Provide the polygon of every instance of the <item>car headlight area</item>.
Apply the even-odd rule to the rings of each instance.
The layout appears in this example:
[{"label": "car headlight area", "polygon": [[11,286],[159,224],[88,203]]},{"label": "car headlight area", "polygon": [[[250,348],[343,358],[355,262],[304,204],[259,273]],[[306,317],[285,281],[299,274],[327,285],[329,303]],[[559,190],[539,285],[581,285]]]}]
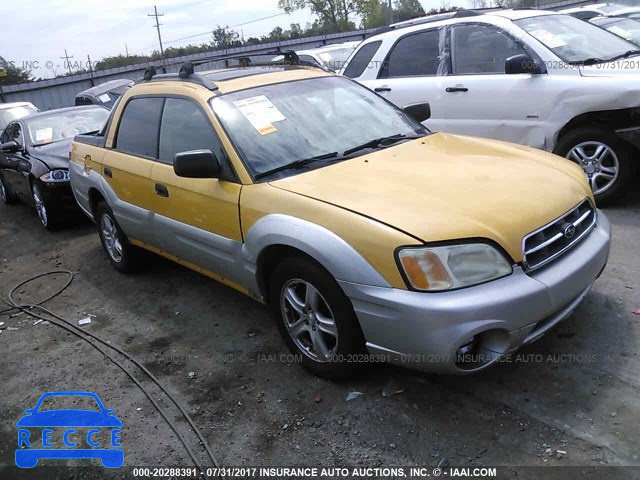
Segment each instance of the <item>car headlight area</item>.
[{"label": "car headlight area", "polygon": [[41,176],[40,180],[46,183],[57,183],[70,182],[69,170],[58,169],[57,170],[53,170]]},{"label": "car headlight area", "polygon": [[512,273],[512,266],[502,253],[492,246],[486,243],[465,243],[430,247],[411,247],[398,249],[396,253],[401,272],[410,288],[420,291],[442,291],[468,287],[504,277]]}]

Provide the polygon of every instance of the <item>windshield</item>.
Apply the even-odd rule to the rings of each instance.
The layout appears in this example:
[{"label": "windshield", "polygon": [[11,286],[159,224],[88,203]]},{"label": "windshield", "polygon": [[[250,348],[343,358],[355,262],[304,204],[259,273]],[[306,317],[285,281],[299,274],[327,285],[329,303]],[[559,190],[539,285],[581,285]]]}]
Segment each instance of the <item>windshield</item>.
[{"label": "windshield", "polygon": [[[251,174],[255,176],[296,161],[301,161],[336,152],[340,154],[359,145],[379,138],[396,135],[425,135],[428,130],[403,112],[369,90],[343,77],[326,77],[269,85],[240,91],[213,98],[211,104]],[[365,149],[357,153],[368,153]],[[286,174],[293,173],[289,169]]]},{"label": "windshield", "polygon": [[344,65],[346,61],[355,48],[355,45],[347,47],[332,49],[328,51],[318,53],[317,55],[322,61],[325,67],[329,68],[333,71],[337,71],[341,69]]},{"label": "windshield", "polygon": [[637,48],[634,44],[630,43],[615,35],[594,25],[568,15],[544,15],[515,20],[516,24],[542,43],[561,59],[570,64],[577,64],[588,60],[597,59],[602,62],[621,55],[626,52]]},{"label": "windshield", "polygon": [[6,109],[0,109],[0,131],[4,130],[8,124],[12,121],[26,116],[37,112],[37,108],[27,105],[22,106],[18,106]]},{"label": "windshield", "polygon": [[601,17],[590,20],[593,23],[620,37],[632,42],[637,45],[640,45],[640,22],[625,18],[605,17]]},{"label": "windshield", "polygon": [[68,138],[72,138],[77,135],[101,130],[108,118],[110,112],[106,109],[101,107],[80,107],[80,108],[62,111],[58,113],[53,113],[35,117],[27,123],[31,143],[35,146],[43,145],[63,140]]}]

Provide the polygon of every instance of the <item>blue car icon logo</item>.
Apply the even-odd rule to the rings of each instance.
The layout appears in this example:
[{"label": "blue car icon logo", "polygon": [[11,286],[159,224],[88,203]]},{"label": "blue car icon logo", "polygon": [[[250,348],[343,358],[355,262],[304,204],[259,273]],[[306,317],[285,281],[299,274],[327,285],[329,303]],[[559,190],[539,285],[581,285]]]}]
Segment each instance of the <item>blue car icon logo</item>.
[{"label": "blue car icon logo", "polygon": [[[114,414],[114,410],[106,409],[96,394],[91,392],[71,391],[45,392],[40,398],[34,408],[25,410],[26,415],[17,422],[18,432],[18,448],[15,452],[15,461],[17,466],[23,468],[32,468],[36,466],[39,459],[100,459],[105,468],[120,468],[124,462],[124,452],[120,444],[122,423]],[[95,400],[99,410],[67,409],[41,410],[42,402],[51,397],[83,397]],[[86,443],[87,448],[83,448]]]}]

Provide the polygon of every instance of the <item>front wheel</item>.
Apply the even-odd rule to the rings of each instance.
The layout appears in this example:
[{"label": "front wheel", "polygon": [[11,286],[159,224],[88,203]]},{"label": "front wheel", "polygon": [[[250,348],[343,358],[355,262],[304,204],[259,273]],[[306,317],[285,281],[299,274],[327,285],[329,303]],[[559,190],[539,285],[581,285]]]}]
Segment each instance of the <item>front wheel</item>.
[{"label": "front wheel", "polygon": [[134,271],[138,268],[141,254],[140,249],[131,244],[120,228],[111,209],[103,201],[96,207],[96,217],[101,243],[110,263],[118,270],[125,273]]},{"label": "front wheel", "polygon": [[318,264],[307,258],[297,256],[286,259],[274,270],[270,283],[269,306],[273,317],[286,344],[303,366],[316,375],[321,377],[335,379],[348,377],[357,371],[362,365],[359,358],[364,351],[364,338],[350,301],[330,274]]},{"label": "front wheel", "polygon": [[62,222],[62,218],[57,208],[43,195],[41,186],[34,180],[31,184],[31,189],[33,201],[41,224],[46,229],[52,231],[58,229]]},{"label": "front wheel", "polygon": [[595,197],[599,204],[606,204],[621,197],[626,191],[632,178],[634,149],[616,136],[613,132],[590,127],[584,127],[572,131],[560,138],[554,152],[579,164],[584,171]]}]

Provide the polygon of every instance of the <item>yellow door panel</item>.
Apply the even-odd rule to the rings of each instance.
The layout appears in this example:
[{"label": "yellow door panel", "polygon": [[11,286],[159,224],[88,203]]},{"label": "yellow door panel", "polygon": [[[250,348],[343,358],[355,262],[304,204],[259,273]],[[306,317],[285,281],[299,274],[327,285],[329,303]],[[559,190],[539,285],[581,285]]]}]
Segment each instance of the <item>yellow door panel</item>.
[{"label": "yellow door panel", "polygon": [[152,210],[153,184],[151,180],[151,169],[154,162],[151,160],[112,150],[108,150],[104,157],[102,166],[99,172],[107,182],[119,200],[131,205],[137,206],[146,210]]},{"label": "yellow door panel", "polygon": [[[240,242],[242,240],[238,207],[241,185],[214,179],[194,179],[177,177],[171,165],[155,162],[151,172],[154,194],[154,210],[157,214],[217,235]],[[166,187],[169,194],[165,197],[155,194],[155,183]]]}]

